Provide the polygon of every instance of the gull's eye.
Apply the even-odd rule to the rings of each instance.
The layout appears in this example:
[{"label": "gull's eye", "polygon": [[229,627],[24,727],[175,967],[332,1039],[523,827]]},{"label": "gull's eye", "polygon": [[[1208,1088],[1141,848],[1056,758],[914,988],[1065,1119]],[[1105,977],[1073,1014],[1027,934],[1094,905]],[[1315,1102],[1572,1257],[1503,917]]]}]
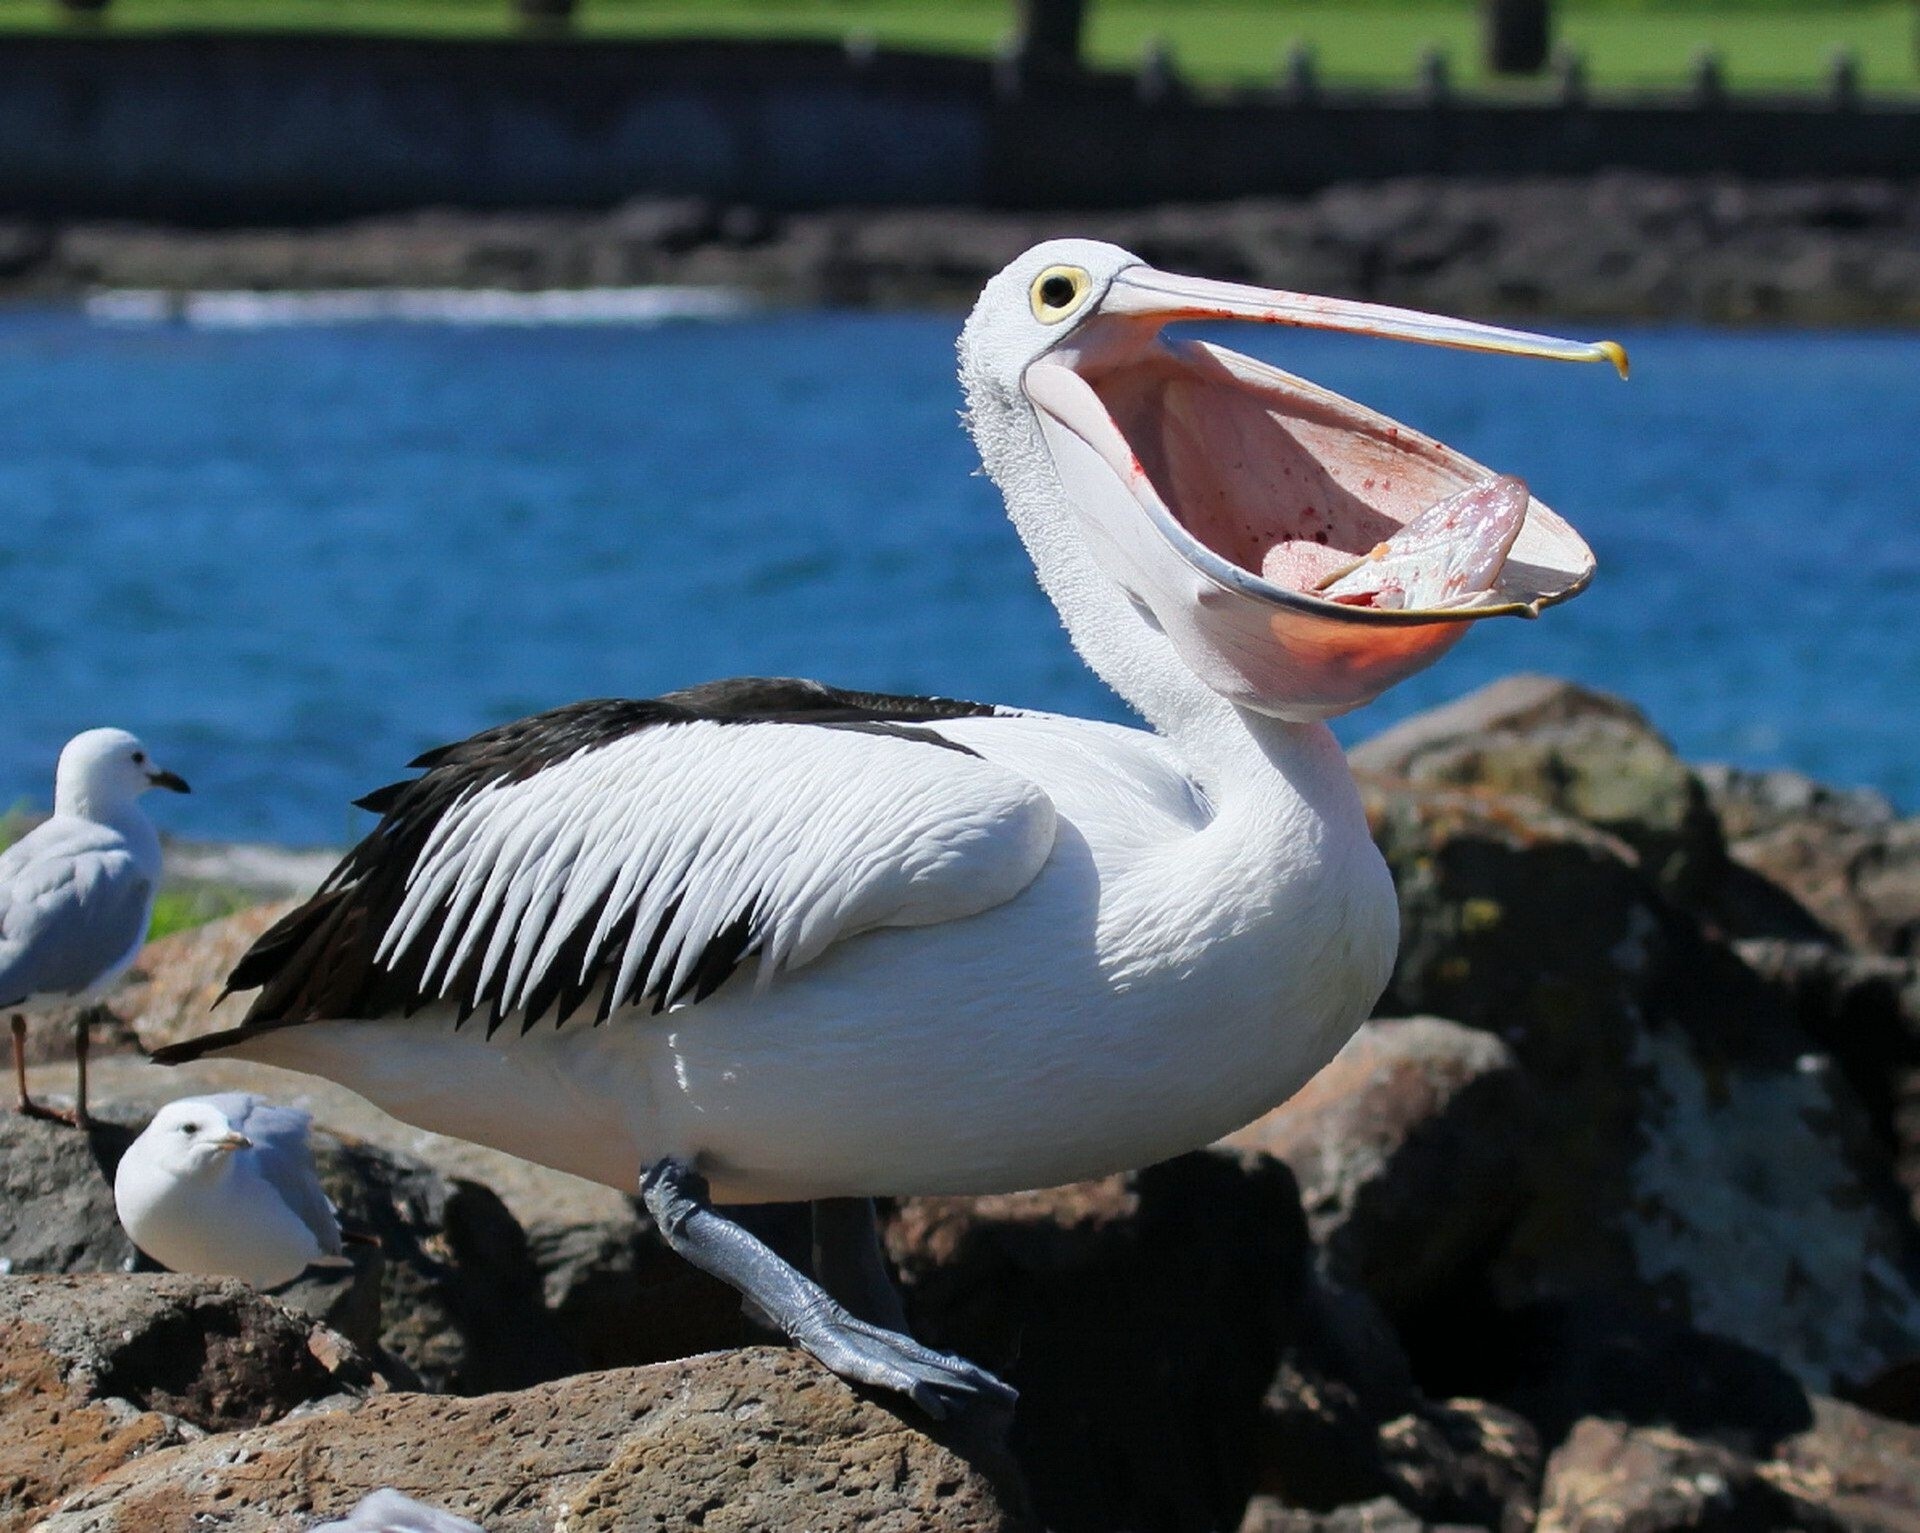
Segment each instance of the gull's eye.
[{"label": "gull's eye", "polygon": [[1035,280],[1030,290],[1030,303],[1035,317],[1044,323],[1053,323],[1065,318],[1079,307],[1090,287],[1090,278],[1086,271],[1078,267],[1056,266],[1043,271]]},{"label": "gull's eye", "polygon": [[145,765],[147,759],[144,751],[137,751],[133,753],[131,760],[137,765]]},{"label": "gull's eye", "polygon": [[180,1124],[178,1131],[183,1134],[190,1136],[198,1132],[199,1124],[189,1122]]}]

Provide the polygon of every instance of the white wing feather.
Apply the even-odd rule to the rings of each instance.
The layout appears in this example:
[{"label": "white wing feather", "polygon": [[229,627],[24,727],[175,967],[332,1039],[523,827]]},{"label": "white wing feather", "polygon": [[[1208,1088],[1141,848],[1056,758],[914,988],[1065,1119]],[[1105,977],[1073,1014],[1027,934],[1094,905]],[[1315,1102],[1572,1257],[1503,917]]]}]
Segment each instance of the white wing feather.
[{"label": "white wing feather", "polygon": [[34,995],[82,994],[128,963],[145,935],[154,887],[119,832],[78,818],[60,817],[43,823],[0,857],[0,1002],[13,1003]]},{"label": "white wing feather", "polygon": [[[750,911],[750,951],[759,951],[759,982],[812,961],[836,941],[875,927],[931,924],[977,913],[1013,897],[1036,876],[1054,844],[1053,804],[1033,781],[964,751],[882,732],[774,723],[735,724],[701,721],[649,728],[507,783],[475,791],[443,815],[414,864],[403,901],[382,937],[377,958],[388,964],[430,941],[422,988],[440,995],[478,954],[477,993],[498,997],[502,1013],[519,1011],[583,926],[590,934],[583,971],[618,960],[615,994],[674,997],[689,983],[706,945]],[[616,955],[601,951],[624,921],[629,935]]]}]

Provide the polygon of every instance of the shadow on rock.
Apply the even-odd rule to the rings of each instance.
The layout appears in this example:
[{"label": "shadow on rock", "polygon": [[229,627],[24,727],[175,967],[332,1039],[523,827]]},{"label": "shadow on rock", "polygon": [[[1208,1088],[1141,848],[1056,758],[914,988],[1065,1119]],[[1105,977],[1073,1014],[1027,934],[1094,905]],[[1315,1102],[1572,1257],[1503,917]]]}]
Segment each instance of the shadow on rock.
[{"label": "shadow on rock", "polygon": [[1308,1244],[1294,1180],[1282,1165],[1260,1157],[1202,1152],[1142,1172],[1043,1193],[973,1199],[909,1199],[893,1213],[888,1245],[902,1271],[915,1330],[925,1339],[992,1367],[1022,1391],[1010,1443],[1027,1475],[1042,1520],[1060,1533],[1119,1528],[1146,1530],[1231,1526],[1251,1491],[1259,1412],[1307,1280]]}]

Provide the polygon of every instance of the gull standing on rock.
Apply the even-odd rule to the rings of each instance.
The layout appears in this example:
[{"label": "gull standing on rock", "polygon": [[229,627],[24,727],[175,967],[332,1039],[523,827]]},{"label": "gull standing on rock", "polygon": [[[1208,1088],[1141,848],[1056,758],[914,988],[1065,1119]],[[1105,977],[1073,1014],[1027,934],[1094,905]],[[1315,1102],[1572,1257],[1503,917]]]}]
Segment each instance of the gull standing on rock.
[{"label": "gull standing on rock", "polygon": [[12,1010],[13,1055],[20,1112],[85,1125],[86,1117],[87,1018],[84,1009],[75,1024],[76,1104],[71,1118],[31,1102],[25,1079],[25,1008],[95,999],[130,966],[145,940],[164,861],[158,836],[136,802],[150,787],[189,792],[185,780],[157,766],[140,740],[124,730],[100,727],[75,736],[62,751],[57,766],[53,815],[0,855],[0,1010]]},{"label": "gull standing on rock", "polygon": [[174,1272],[235,1277],[262,1289],[291,1281],[310,1266],[342,1255],[342,1238],[334,1210],[317,1177],[308,1143],[309,1115],[245,1092],[179,1099],[163,1107],[121,1158],[114,1181],[115,1206],[124,1229],[142,1251]]},{"label": "gull standing on rock", "polygon": [[[1396,958],[1396,893],[1327,718],[1356,708],[1437,659],[1478,619],[1536,613],[1586,586],[1593,558],[1576,533],[1518,482],[1336,394],[1217,344],[1161,336],[1168,324],[1206,319],[1310,327],[1559,361],[1625,362],[1620,348],[1160,272],[1111,244],[1059,240],[1032,249],[988,284],[959,341],[969,428],[1080,656],[1154,727],[1151,731],[983,704],[858,692],[786,679],[719,682],[651,699],[584,702],[492,729],[417,759],[422,774],[362,800],[383,819],[308,902],[260,938],[228,983],[260,991],[241,1026],[156,1052],[161,1063],[226,1052],[335,1079],[402,1119],[642,1194],[664,1238],[844,1377],[904,1393],[934,1415],[1011,1403],[1006,1384],[908,1337],[872,1222],[875,1195],[999,1193],[1102,1176],[1200,1147],[1280,1104],[1332,1058],[1377,1002]],[[714,1204],[813,1199],[814,1276],[799,1273]]]},{"label": "gull standing on rock", "polygon": [[417,1501],[390,1487],[373,1492],[361,1500],[344,1519],[314,1525],[307,1533],[486,1533],[478,1523]]}]

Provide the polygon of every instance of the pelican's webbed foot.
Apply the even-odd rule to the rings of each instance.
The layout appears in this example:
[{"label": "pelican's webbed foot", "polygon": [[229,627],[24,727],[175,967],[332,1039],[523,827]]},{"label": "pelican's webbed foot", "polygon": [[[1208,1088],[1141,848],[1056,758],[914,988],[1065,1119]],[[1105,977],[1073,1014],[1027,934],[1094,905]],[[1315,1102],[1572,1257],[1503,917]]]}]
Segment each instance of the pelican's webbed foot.
[{"label": "pelican's webbed foot", "polygon": [[976,1407],[1005,1412],[1011,1409],[1017,1392],[991,1374],[961,1358],[929,1349],[905,1334],[855,1317],[816,1283],[792,1267],[757,1238],[711,1208],[704,1179],[685,1162],[668,1159],[653,1166],[641,1177],[641,1197],[666,1242],[683,1258],[738,1290],[795,1343],[843,1378],[905,1395],[932,1418],[945,1419]]}]

